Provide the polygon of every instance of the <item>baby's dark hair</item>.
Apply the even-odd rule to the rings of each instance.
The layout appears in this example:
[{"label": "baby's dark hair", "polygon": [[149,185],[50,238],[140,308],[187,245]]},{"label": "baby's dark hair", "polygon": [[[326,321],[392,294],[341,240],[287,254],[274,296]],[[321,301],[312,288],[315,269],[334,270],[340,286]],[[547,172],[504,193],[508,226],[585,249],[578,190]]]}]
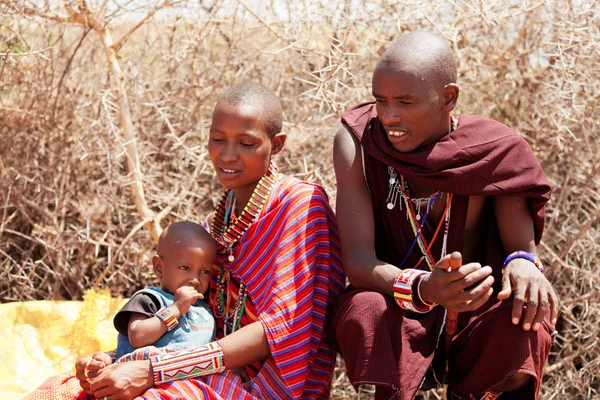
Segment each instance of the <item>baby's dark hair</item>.
[{"label": "baby's dark hair", "polygon": [[272,137],[281,132],[282,128],[283,114],[281,102],[272,90],[257,82],[248,81],[233,86],[220,95],[217,101],[215,110],[223,100],[234,106],[251,106],[260,108],[262,110],[268,136]]}]

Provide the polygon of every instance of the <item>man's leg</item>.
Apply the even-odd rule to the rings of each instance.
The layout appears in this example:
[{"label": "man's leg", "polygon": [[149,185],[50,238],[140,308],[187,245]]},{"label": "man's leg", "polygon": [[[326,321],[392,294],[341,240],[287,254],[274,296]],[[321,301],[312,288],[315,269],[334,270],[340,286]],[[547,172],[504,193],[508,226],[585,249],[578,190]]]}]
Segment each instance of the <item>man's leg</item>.
[{"label": "man's leg", "polygon": [[524,331],[521,325],[515,325],[511,323],[512,299],[500,302],[493,297],[482,309],[472,313],[459,314],[459,326],[463,327],[453,341],[449,355],[449,371],[451,391],[466,394],[474,394],[477,399],[487,392],[505,393],[504,397],[512,399],[535,399],[539,390],[544,365],[552,342],[551,333],[553,329],[549,322],[549,313],[539,331]]},{"label": "man's leg", "polygon": [[364,384],[376,385],[376,399],[411,399],[419,388],[433,355],[435,344],[436,314],[423,316],[422,320],[418,321],[404,317],[403,311],[397,306],[392,298],[376,292],[356,289],[347,292],[338,298],[329,310],[329,319],[328,336],[330,344],[344,357],[348,376],[355,388]]}]

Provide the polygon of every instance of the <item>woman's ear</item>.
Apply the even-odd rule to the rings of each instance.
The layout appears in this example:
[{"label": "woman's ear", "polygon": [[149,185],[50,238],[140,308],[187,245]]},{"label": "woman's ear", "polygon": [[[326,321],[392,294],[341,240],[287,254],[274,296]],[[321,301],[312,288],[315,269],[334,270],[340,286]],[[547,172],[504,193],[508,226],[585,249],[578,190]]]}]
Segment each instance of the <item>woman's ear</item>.
[{"label": "woman's ear", "polygon": [[156,276],[159,280],[162,279],[162,272],[164,265],[162,258],[157,254],[155,255],[154,255],[152,259],[153,269]]},{"label": "woman's ear", "polygon": [[271,138],[272,148],[271,154],[273,155],[278,153],[283,149],[285,142],[287,138],[287,134],[282,132],[280,132]]},{"label": "woman's ear", "polygon": [[451,112],[456,106],[460,91],[458,86],[454,83],[450,83],[444,87],[443,94],[444,98],[444,102],[443,107],[446,112]]}]

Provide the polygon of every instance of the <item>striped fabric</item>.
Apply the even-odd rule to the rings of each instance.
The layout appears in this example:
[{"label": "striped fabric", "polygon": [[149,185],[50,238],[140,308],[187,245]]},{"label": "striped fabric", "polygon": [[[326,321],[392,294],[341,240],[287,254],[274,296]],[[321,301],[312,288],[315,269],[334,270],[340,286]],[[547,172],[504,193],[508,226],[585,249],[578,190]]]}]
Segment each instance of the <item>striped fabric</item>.
[{"label": "striped fabric", "polygon": [[[273,190],[261,212],[234,249],[235,261],[231,263],[227,261],[228,252],[219,247],[218,261],[229,267],[234,277],[247,285],[249,299],[241,325],[261,320],[273,355],[262,363],[256,363],[246,368],[252,380],[245,383],[231,371],[190,379],[179,380],[165,383],[148,390],[140,399],[167,400],[182,399],[209,400],[234,399],[239,400],[262,399],[328,399],[335,357],[325,340],[325,313],[328,305],[343,291],[345,279],[341,266],[341,253],[335,219],[323,188],[285,176]],[[86,399],[87,395],[79,390],[78,382],[73,375],[50,377],[29,399]],[[211,284],[210,302],[213,307],[217,271],[214,272]],[[239,282],[232,282],[228,289],[235,298]],[[222,321],[217,320],[218,337],[222,337]]]},{"label": "striped fabric", "polygon": [[[251,299],[252,298],[247,298],[244,311],[242,317],[240,326],[245,326],[257,321],[258,321],[258,313]],[[238,297],[240,283],[238,279],[233,278],[227,282],[226,295],[230,296],[231,304],[236,304]],[[218,264],[213,267],[213,273],[211,280],[209,303],[215,305],[216,303],[216,293],[217,279],[219,272]],[[265,361],[258,361],[245,367],[246,372],[251,379],[255,378],[262,367]],[[217,330],[216,338],[217,340],[223,338],[223,330],[224,324],[223,319],[217,318],[215,322]]]},{"label": "striped fabric", "polygon": [[[227,261],[228,251],[220,246],[217,261],[231,269],[232,275],[247,285],[249,300],[242,326],[260,319],[265,330],[272,356],[263,363],[245,368],[253,379],[243,384],[239,377],[230,372],[163,384],[146,392],[144,399],[168,399],[183,398],[206,399],[328,399],[335,354],[326,343],[324,330],[326,309],[333,299],[342,292],[344,284],[338,235],[333,214],[324,191],[320,187],[286,176],[276,185],[256,220],[248,229],[238,245],[233,249],[235,261]],[[211,283],[211,306],[215,304],[216,270]],[[228,290],[235,300],[238,283],[232,281]],[[217,321],[218,337],[222,336],[222,321]]]}]

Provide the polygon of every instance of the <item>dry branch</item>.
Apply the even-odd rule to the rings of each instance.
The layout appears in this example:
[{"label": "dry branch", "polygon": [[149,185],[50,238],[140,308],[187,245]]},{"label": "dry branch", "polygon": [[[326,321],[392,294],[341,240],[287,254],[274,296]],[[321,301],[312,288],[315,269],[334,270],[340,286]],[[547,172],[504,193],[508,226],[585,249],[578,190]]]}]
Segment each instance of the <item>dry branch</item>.
[{"label": "dry branch", "polygon": [[[417,29],[438,30],[452,42],[459,62],[460,112],[488,115],[514,127],[530,142],[554,189],[547,211],[549,222],[539,252],[562,302],[558,339],[552,349],[542,392],[546,399],[596,398],[600,389],[600,348],[594,340],[600,335],[600,186],[599,167],[600,85],[599,2],[535,1],[466,1],[443,3],[427,0],[404,2],[283,2],[284,10],[240,0],[239,14],[222,2],[109,0],[63,3],[0,0],[0,266],[0,301],[78,298],[93,284],[109,284],[113,293],[125,296],[154,280],[150,263],[155,241],[162,223],[186,219],[202,222],[220,194],[205,148],[213,101],[227,86],[246,80],[258,80],[277,91],[285,109],[286,150],[275,159],[283,172],[324,185],[334,203],[335,181],[331,161],[331,144],[343,109],[370,98],[370,77],[377,58],[400,32]],[[333,399],[372,398],[369,387],[356,394],[349,384],[341,359],[336,369]],[[72,55],[84,28],[93,31]],[[439,398],[431,392],[420,397]]]}]

